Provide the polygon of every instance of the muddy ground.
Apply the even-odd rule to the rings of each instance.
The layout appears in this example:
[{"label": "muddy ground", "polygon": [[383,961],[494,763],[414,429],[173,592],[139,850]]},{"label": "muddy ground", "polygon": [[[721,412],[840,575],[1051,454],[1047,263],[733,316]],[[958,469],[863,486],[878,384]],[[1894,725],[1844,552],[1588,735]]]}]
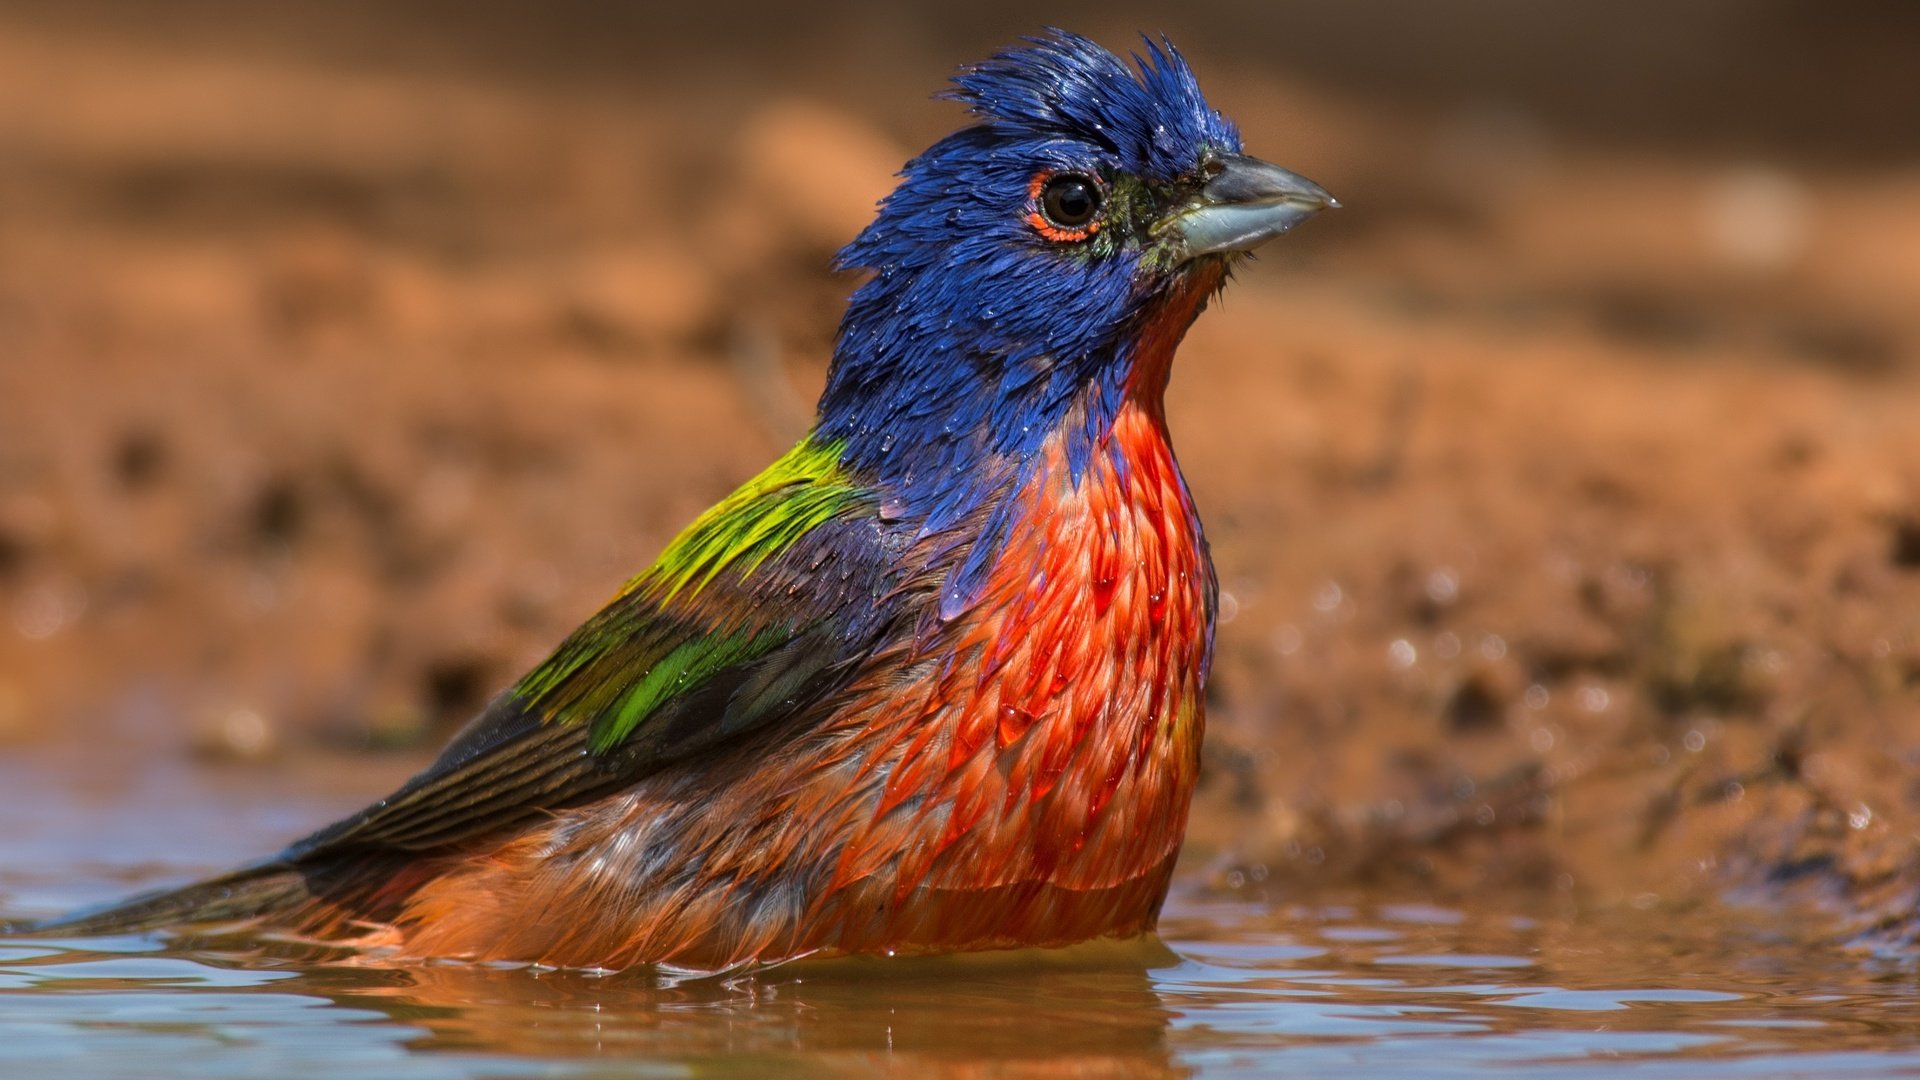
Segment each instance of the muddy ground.
[{"label": "muddy ground", "polygon": [[[1321,180],[1348,204],[1263,254],[1188,338],[1170,396],[1171,425],[1210,533],[1224,588],[1212,723],[1189,868],[1219,887],[1256,893],[1372,883],[1453,898],[1497,888],[1639,907],[1717,897],[1812,904],[1846,941],[1907,941],[1920,872],[1920,161],[1910,138],[1913,19],[1863,6],[1845,20],[1784,4],[1694,4],[1641,32],[1593,17],[1530,40],[1522,6],[1464,7],[1442,35],[1407,4],[1295,10],[1295,29],[1195,27],[1189,48],[1216,103],[1241,120],[1249,148]],[[848,281],[824,269],[909,153],[961,120],[955,106],[925,100],[951,66],[1032,27],[1020,11],[914,18],[860,8],[737,34],[690,19],[661,28],[608,5],[243,7],[237,5],[0,5],[0,747],[76,743],[250,770],[419,762],[468,711],[537,658],[696,513],[764,464],[804,427]],[[1107,13],[1074,22],[1114,45],[1143,20]]]}]

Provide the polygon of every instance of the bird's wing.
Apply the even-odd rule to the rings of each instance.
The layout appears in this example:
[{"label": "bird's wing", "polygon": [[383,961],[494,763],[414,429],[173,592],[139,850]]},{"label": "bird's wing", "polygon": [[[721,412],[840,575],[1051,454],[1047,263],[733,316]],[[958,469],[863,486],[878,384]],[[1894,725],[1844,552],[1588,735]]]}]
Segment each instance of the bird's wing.
[{"label": "bird's wing", "polygon": [[846,677],[905,617],[897,576],[898,552],[870,494],[839,471],[837,448],[804,443],[694,523],[656,563],[564,641],[549,658],[496,699],[459,734],[433,764],[390,796],[286,849],[280,860],[294,862],[352,847],[417,851],[445,847],[537,814],[603,795],[676,761],[802,714]]}]

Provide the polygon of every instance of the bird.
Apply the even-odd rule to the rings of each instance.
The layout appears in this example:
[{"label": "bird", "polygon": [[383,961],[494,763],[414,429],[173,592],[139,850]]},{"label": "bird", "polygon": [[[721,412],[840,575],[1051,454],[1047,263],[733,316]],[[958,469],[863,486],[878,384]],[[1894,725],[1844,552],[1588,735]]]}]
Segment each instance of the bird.
[{"label": "bird", "polygon": [[862,275],[841,318],[814,424],[793,448],[702,515],[542,661],[486,704],[427,768],[386,797],[264,859],[195,883],[20,927],[14,933],[182,932],[213,925],[346,945],[376,956],[727,972],[811,957],[918,954],[1049,946],[1150,933],[1168,892],[1198,773],[1219,593],[1207,543],[1171,446],[1163,400],[1174,353],[1188,329],[1250,251],[1338,202],[1315,182],[1244,153],[1238,127],[1207,103],[1187,59],[1163,36],[1126,59],[1077,34],[1049,29],[957,70],[949,89],[970,120],[906,163],[872,220],[836,257],[835,269]]}]

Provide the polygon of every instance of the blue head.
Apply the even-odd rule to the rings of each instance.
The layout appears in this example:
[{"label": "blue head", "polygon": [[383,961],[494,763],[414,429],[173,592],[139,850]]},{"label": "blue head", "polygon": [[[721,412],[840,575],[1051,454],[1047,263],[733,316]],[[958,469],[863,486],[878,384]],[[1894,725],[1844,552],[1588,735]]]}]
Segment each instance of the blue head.
[{"label": "blue head", "polygon": [[1095,441],[1124,396],[1142,333],[1172,310],[1189,320],[1199,307],[1188,294],[1216,288],[1230,259],[1332,202],[1325,192],[1295,175],[1243,156],[1235,125],[1207,104],[1188,65],[1170,43],[1147,42],[1147,54],[1130,65],[1085,38],[1056,31],[961,71],[952,92],[978,120],[911,160],[872,224],[840,254],[839,266],[873,273],[849,302],[822,402],[818,430],[847,444],[846,460],[881,480],[906,509],[935,531],[965,514],[971,481],[1019,465],[1061,424],[1072,422]]}]

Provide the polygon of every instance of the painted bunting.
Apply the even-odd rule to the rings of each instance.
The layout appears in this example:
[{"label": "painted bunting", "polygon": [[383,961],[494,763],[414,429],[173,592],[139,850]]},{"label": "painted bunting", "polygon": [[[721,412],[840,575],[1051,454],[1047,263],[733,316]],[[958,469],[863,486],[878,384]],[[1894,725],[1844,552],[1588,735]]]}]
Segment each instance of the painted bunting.
[{"label": "painted bunting", "polygon": [[838,267],[869,274],[847,304],[814,426],[799,444],[700,518],[539,665],[493,700],[426,770],[384,799],[263,861],[215,878],[38,927],[83,934],[227,923],[426,956],[606,967],[651,963],[712,971],[807,956],[1046,946],[1150,931],[1169,885],[1198,768],[1217,591],[1206,543],[1169,443],[1162,401],[1175,346],[1244,253],[1336,202],[1315,183],[1242,153],[1237,128],[1207,104],[1188,65],[1169,42],[1149,40],[1131,65],[1084,38],[1055,30],[959,71],[951,91],[974,119],[909,162],[872,223],[838,255]]}]

